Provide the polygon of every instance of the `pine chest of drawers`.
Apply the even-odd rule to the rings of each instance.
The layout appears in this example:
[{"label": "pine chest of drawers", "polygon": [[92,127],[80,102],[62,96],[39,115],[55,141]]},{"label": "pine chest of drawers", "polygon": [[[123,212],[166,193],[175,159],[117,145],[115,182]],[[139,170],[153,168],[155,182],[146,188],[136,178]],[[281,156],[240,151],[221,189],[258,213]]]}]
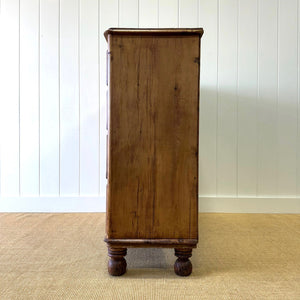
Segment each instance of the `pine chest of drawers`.
[{"label": "pine chest of drawers", "polygon": [[186,276],[192,272],[192,266],[189,258],[198,241],[198,151],[199,105],[200,42],[203,29],[129,29],[111,28],[104,33],[108,43],[107,61],[108,85],[107,186],[107,200],[106,241],[109,255],[108,271],[112,275],[122,275],[126,270],[125,256],[128,247],[161,247],[174,248],[177,259],[174,266],[176,274]]}]

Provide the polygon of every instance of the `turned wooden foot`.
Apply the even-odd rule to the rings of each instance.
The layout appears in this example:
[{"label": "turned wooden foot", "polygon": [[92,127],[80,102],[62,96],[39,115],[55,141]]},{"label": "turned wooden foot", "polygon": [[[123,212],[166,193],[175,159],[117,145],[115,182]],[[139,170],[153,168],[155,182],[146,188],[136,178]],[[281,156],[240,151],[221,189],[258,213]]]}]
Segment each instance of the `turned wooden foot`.
[{"label": "turned wooden foot", "polygon": [[177,275],[182,276],[189,276],[192,272],[192,264],[189,259],[192,255],[192,248],[175,248],[175,256],[179,257],[178,258],[175,263],[174,266],[174,270]]},{"label": "turned wooden foot", "polygon": [[127,264],[125,259],[124,256],[126,256],[127,252],[127,248],[118,248],[108,246],[108,255],[110,258],[108,262],[108,271],[110,275],[115,276],[119,276],[123,275],[126,271]]}]

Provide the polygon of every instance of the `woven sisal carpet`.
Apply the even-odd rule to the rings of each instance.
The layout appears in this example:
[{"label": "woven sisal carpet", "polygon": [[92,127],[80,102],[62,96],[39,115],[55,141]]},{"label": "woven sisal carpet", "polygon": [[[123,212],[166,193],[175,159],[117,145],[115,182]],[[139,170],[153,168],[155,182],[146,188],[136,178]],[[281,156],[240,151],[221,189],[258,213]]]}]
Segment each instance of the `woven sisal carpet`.
[{"label": "woven sisal carpet", "polygon": [[193,273],[190,277],[182,278],[175,275],[172,268],[175,258],[172,249],[129,249],[127,257],[128,271],[123,277],[110,277],[106,272],[107,256],[106,246],[103,241],[105,222],[105,213],[83,214],[0,214],[0,299],[118,299],[275,299],[300,299],[300,215],[229,214],[199,214],[199,247],[192,252]]}]

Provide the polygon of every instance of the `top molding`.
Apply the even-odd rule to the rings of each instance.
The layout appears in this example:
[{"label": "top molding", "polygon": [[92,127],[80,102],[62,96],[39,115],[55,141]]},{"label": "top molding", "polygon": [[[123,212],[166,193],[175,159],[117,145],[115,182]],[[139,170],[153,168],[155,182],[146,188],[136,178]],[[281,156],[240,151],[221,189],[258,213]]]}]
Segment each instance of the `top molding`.
[{"label": "top molding", "polygon": [[104,37],[105,35],[106,40],[108,40],[108,35],[110,34],[125,35],[199,35],[200,39],[203,34],[203,28],[110,28],[104,32]]}]

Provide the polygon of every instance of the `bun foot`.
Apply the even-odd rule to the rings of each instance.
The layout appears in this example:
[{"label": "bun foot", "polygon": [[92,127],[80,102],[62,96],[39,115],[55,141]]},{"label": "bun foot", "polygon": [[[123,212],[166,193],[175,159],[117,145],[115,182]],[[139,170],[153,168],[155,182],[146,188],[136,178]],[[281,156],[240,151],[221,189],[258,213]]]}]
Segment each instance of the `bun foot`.
[{"label": "bun foot", "polygon": [[108,262],[108,273],[113,276],[119,276],[123,275],[126,271],[127,264],[125,259],[124,256],[126,256],[127,252],[127,248],[117,248],[109,247],[108,250],[108,255],[110,258]]},{"label": "bun foot", "polygon": [[174,270],[177,275],[182,276],[189,276],[192,272],[192,264],[189,259],[192,255],[192,249],[190,248],[186,248],[176,249],[175,247],[175,256],[179,257],[178,258],[175,263],[174,266]]}]

